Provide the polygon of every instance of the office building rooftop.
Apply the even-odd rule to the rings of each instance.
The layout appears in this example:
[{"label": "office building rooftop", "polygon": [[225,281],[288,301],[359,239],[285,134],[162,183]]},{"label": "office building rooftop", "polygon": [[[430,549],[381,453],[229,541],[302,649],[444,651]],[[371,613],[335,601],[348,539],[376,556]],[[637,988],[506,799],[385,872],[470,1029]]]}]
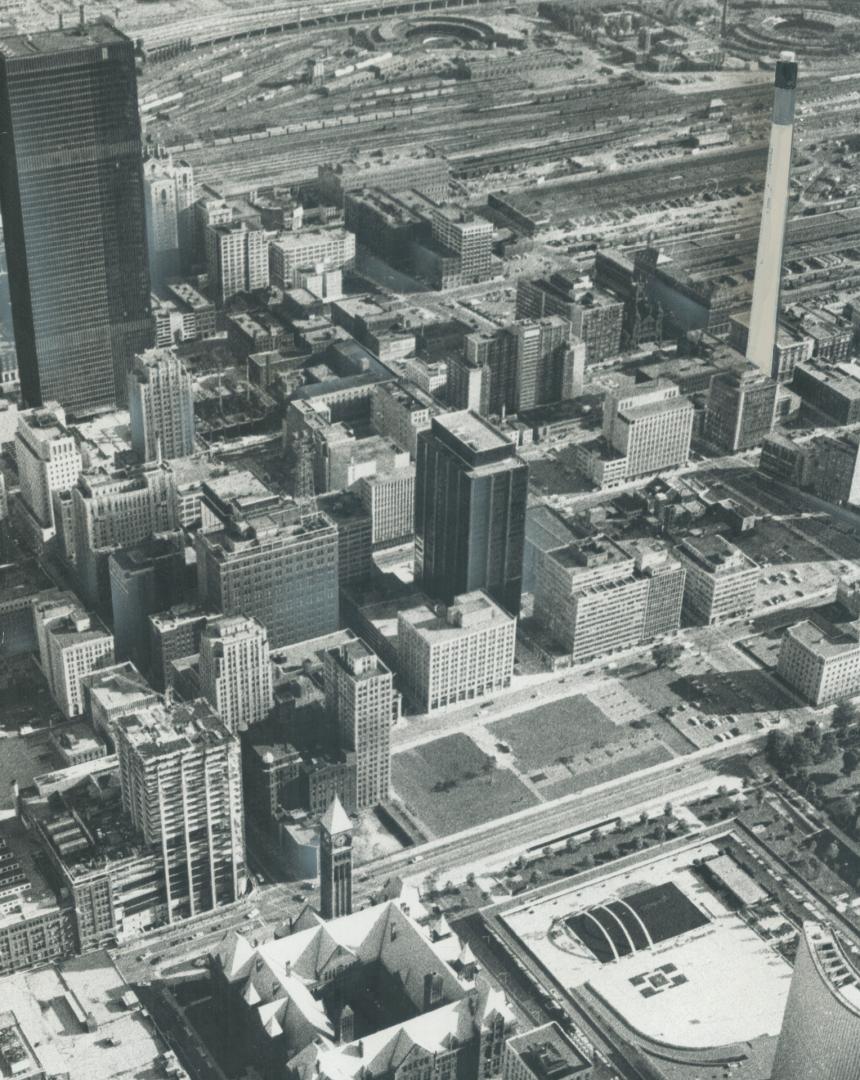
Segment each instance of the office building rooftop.
[{"label": "office building rooftop", "polygon": [[449,412],[433,418],[432,429],[441,428],[464,446],[478,454],[505,449],[513,453],[513,447],[492,425],[474,413],[465,410],[456,412]]},{"label": "office building rooftop", "polygon": [[496,623],[510,622],[515,619],[484,592],[478,590],[456,597],[454,603],[448,606],[427,604],[409,608],[400,612],[398,617],[410,625],[423,637],[435,643],[458,637],[478,629],[484,629]]},{"label": "office building rooftop", "polygon": [[132,44],[128,38],[108,22],[97,21],[63,28],[56,28],[31,34],[9,36],[0,41],[0,53],[8,57],[29,57],[78,51],[85,48],[102,47],[119,44]]}]

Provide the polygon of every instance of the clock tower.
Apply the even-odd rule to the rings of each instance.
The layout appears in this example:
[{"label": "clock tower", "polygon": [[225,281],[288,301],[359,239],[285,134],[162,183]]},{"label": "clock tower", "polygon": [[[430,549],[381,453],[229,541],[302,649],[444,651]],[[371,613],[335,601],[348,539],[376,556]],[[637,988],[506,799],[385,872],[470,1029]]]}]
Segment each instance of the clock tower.
[{"label": "clock tower", "polygon": [[320,872],[321,914],[324,919],[336,918],[352,913],[352,840],[353,824],[336,795],[320,822]]}]

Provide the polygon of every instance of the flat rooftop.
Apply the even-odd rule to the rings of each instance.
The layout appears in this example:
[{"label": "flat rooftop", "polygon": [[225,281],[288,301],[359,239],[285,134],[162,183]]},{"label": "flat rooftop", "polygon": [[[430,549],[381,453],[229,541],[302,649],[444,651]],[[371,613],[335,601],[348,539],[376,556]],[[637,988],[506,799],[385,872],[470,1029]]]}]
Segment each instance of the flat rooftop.
[{"label": "flat rooftop", "polygon": [[39,848],[32,840],[27,831],[15,817],[10,817],[0,822],[0,853],[6,856],[0,864],[0,892],[13,886],[13,877],[23,876],[21,886],[27,885],[13,902],[11,897],[4,898],[4,907],[8,905],[8,909],[0,912],[0,928],[6,928],[57,908],[58,904],[57,896],[40,870],[36,857]]},{"label": "flat rooftop", "polygon": [[450,412],[433,418],[433,426],[438,425],[462,443],[475,451],[482,452],[507,448],[511,448],[511,444],[490,424],[472,412],[464,411]]},{"label": "flat rooftop", "polygon": [[835,629],[829,632],[812,621],[806,620],[789,627],[785,633],[811,652],[828,659],[835,658],[845,654],[860,651],[860,641],[856,635]]},{"label": "flat rooftop", "polygon": [[56,28],[31,34],[16,35],[4,38],[0,42],[0,53],[9,57],[25,57],[73,52],[88,48],[120,44],[132,45],[130,39],[108,23],[94,22],[81,25],[77,23],[62,29]]},{"label": "flat rooftop", "polygon": [[[24,1042],[26,1069],[0,1069],[2,1076],[65,1076],[72,1080],[126,1080],[167,1078],[178,1063],[147,1014],[142,1009],[136,994],[124,981],[106,952],[99,952],[0,978],[0,998],[7,1010],[0,1014],[0,1029],[12,1030]],[[183,1076],[181,1066],[175,1075]]]},{"label": "flat rooftop", "polygon": [[431,602],[399,611],[399,620],[410,625],[423,637],[428,637],[435,643],[463,636],[479,629],[484,629],[494,624],[515,622],[515,616],[510,615],[481,590],[459,596],[442,614],[437,613],[435,606]]},{"label": "flat rooftop", "polygon": [[742,551],[720,534],[713,533],[697,537],[687,537],[679,546],[679,551],[686,555],[710,573],[723,574],[757,568],[757,564]]}]

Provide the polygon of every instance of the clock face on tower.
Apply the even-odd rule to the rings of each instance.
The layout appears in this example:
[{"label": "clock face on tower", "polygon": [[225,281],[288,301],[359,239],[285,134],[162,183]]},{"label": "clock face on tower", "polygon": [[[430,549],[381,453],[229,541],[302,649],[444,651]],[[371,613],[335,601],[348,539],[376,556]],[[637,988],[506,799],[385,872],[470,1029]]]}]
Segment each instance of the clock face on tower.
[{"label": "clock face on tower", "polygon": [[333,840],[333,845],[339,848],[344,847],[347,843],[347,837],[344,835],[338,835]]}]

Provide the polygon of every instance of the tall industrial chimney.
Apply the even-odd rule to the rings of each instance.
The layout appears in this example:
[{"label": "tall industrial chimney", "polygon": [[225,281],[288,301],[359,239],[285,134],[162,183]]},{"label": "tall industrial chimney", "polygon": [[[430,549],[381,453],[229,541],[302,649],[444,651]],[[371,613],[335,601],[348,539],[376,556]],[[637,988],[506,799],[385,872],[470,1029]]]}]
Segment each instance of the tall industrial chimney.
[{"label": "tall industrial chimney", "polygon": [[755,274],[746,358],[769,377],[772,372],[779,306],[783,254],[787,217],[797,77],[797,65],[794,52],[782,52],[776,65],[774,106]]}]

